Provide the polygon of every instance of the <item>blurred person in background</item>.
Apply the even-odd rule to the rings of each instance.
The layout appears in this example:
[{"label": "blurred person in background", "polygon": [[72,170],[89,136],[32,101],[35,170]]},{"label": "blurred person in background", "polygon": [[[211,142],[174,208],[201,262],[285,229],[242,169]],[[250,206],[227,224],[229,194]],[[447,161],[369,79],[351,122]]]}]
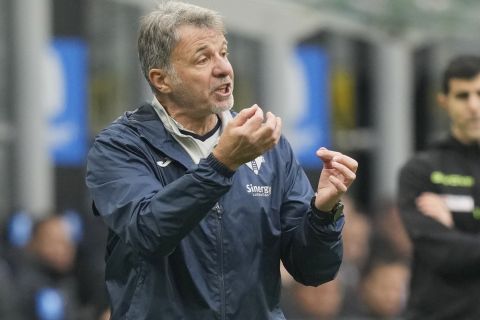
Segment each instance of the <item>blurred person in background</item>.
[{"label": "blurred person in background", "polygon": [[341,198],[344,205],[344,209],[347,214],[343,233],[344,247],[344,259],[342,263],[342,266],[349,264],[353,266],[357,269],[361,269],[366,262],[369,255],[369,243],[372,230],[370,217],[365,213],[359,211],[353,199],[347,195]]},{"label": "blurred person in background", "polygon": [[101,320],[109,320],[111,316],[111,312],[109,308],[107,308],[105,309],[97,315],[96,319]]},{"label": "blurred person in background", "polygon": [[398,255],[393,251],[380,253],[376,251],[368,262],[363,271],[359,286],[359,295],[364,311],[358,315],[362,314],[362,318],[369,319],[381,319],[385,320],[392,319],[403,319],[403,314],[408,294],[408,282],[410,273],[408,261]]},{"label": "blurred person in background", "polygon": [[81,234],[76,238],[77,246],[77,258],[75,264],[74,273],[77,279],[79,286],[79,295],[82,306],[91,310],[91,312],[99,316],[108,308],[108,302],[104,280],[105,261],[104,260],[107,231],[104,224],[98,223],[98,219],[94,216],[90,214],[88,215],[81,215]]},{"label": "blurred person in background", "polygon": [[342,197],[345,213],[345,222],[343,233],[344,254],[339,273],[334,280],[317,287],[309,287],[296,283],[282,267],[282,283],[284,287],[281,300],[285,315],[287,319],[343,319],[354,318],[360,314],[363,310],[362,302],[359,298],[359,286],[362,271],[369,258],[369,249],[371,229],[371,225],[369,217],[358,209],[353,199],[346,194]]},{"label": "blurred person in background", "polygon": [[381,202],[378,208],[375,209],[372,221],[372,225],[374,230],[373,234],[373,238],[378,238],[378,240],[372,239],[372,241],[377,242],[382,241],[387,242],[393,252],[400,258],[407,260],[411,260],[412,245],[409,237],[402,222],[397,203],[391,199],[385,199],[385,201]]},{"label": "blurred person in background", "polygon": [[342,307],[343,297],[342,284],[337,276],[335,279],[316,287],[310,286],[306,286],[294,281],[287,290],[282,291],[282,306],[286,319],[293,320],[330,320],[337,319]]},{"label": "blurred person in background", "polygon": [[[3,234],[0,238],[0,319],[8,319],[15,320],[20,319],[19,308],[19,298],[18,291],[14,289],[16,289],[15,282],[13,277],[14,273],[12,269],[14,267],[7,257],[6,252],[6,246],[3,240]],[[1,232],[3,228],[0,227]],[[2,227],[2,222],[0,225]]]},{"label": "blurred person in background", "polygon": [[72,237],[71,230],[63,216],[59,215],[53,215],[36,222],[33,228],[31,237],[26,247],[21,262],[17,263],[18,270],[15,270],[15,280],[17,284],[17,289],[22,297],[20,311],[23,315],[22,319],[55,320],[84,319],[92,319],[92,315],[87,315],[82,312],[78,295],[78,284],[73,272],[76,255],[76,245]]},{"label": "blurred person in background", "polygon": [[358,210],[356,203],[351,197],[346,196],[341,199],[345,205],[345,210],[346,214],[343,234],[344,248],[344,254],[338,277],[342,288],[343,301],[339,315],[345,318],[357,316],[362,308],[362,303],[359,298],[359,288],[362,271],[367,263],[370,256],[370,241],[372,233],[372,222],[370,216],[363,212]]},{"label": "blurred person in background", "polygon": [[402,219],[413,244],[412,278],[410,284],[410,296],[407,309],[407,319],[437,320],[446,319],[480,319],[480,56],[461,55],[452,59],[444,72],[441,92],[437,95],[439,104],[447,113],[450,120],[450,134],[431,146],[428,150],[421,152],[408,161],[400,171],[398,200]]},{"label": "blurred person in background", "polygon": [[112,319],[260,319],[285,319],[279,305],[280,291],[280,258],[291,275],[301,283],[315,286],[334,279],[340,265],[342,253],[343,206],[339,200],[354,180],[358,162],[346,155],[322,148],[316,153],[324,163],[315,195],[304,172],[297,162],[287,141],[281,135],[281,120],[270,112],[265,113],[257,104],[236,114],[229,111],[233,105],[233,70],[228,59],[228,48],[222,19],[217,12],[185,3],[171,1],[164,3],[141,20],[138,48],[143,72],[154,93],[152,102],[122,116],[97,136],[88,156],[86,181],[92,196],[95,212],[102,217],[109,229],[106,263],[106,282],[110,299]]}]

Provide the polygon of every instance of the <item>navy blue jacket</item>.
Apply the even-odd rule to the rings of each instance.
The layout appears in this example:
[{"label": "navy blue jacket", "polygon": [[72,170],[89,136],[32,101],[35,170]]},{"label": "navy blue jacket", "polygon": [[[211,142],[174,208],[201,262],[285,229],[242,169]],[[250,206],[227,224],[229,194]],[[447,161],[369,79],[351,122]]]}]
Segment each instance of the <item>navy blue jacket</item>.
[{"label": "navy blue jacket", "polygon": [[147,104],[119,118],[97,136],[88,156],[86,181],[94,203],[94,210],[103,218],[109,229],[106,257],[106,283],[112,310],[112,319],[240,319],[284,319],[279,303],[281,283],[280,274],[280,259],[294,278],[303,284],[318,285],[334,278],[341,263],[343,217],[335,222],[319,222],[309,208],[313,190],[304,172],[297,162],[287,141],[282,137],[278,145],[263,155],[263,161],[240,166],[234,173],[227,170],[211,156],[195,164],[184,150],[166,130],[152,106]]}]

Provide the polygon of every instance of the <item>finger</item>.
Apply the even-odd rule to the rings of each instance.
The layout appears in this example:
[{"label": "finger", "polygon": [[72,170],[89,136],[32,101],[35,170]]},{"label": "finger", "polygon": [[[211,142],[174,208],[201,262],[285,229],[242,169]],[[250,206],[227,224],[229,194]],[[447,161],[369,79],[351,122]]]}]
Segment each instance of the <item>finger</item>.
[{"label": "finger", "polygon": [[272,133],[276,126],[276,119],[275,115],[271,112],[267,112],[266,115],[266,120],[264,124],[264,126],[266,126],[272,128]]},{"label": "finger", "polygon": [[356,178],[356,176],[355,172],[343,164],[339,162],[335,161],[332,161],[331,164],[333,168],[337,170],[337,172],[345,178],[345,180],[349,181],[349,183],[353,182]]},{"label": "finger", "polygon": [[339,152],[327,149],[326,147],[321,147],[316,151],[316,155],[319,157],[332,158],[336,155],[341,153]]},{"label": "finger", "polygon": [[344,193],[347,191],[347,186],[341,180],[336,177],[332,175],[330,177],[329,175],[329,180],[335,187],[339,192]]},{"label": "finger", "polygon": [[267,137],[272,135],[275,130],[276,125],[277,125],[276,121],[276,117],[271,112],[267,112],[266,115],[266,120],[259,129],[258,132],[260,136],[262,136]]},{"label": "finger", "polygon": [[343,154],[339,153],[339,154],[334,156],[332,160],[334,162],[343,164],[345,166],[355,173],[357,171],[358,167],[358,162],[352,158]]},{"label": "finger", "polygon": [[336,156],[332,159],[331,164],[331,166],[339,171],[346,176],[355,178],[358,165],[356,161],[350,158],[348,158],[354,161],[348,161],[347,157],[340,157]]},{"label": "finger", "polygon": [[328,155],[331,158],[333,158],[333,154],[332,156],[330,149],[329,151],[326,147],[321,147],[316,151],[316,155],[321,158],[326,158]]},{"label": "finger", "polygon": [[434,194],[430,192],[423,192],[417,197],[420,198],[428,198],[433,196]]},{"label": "finger", "polygon": [[277,117],[272,113],[267,111],[266,116],[266,120],[258,130],[254,134],[257,138],[258,140],[262,142],[265,147],[270,148],[278,141],[277,137],[275,135],[277,125]]},{"label": "finger", "polygon": [[428,204],[429,203],[423,200],[425,199],[421,198],[417,198],[416,203],[417,208],[419,208],[419,210],[423,211]]},{"label": "finger", "polygon": [[338,156],[343,155],[339,152],[333,151],[328,149],[324,147],[322,147],[316,151],[316,155],[323,161],[330,161],[336,156]]},{"label": "finger", "polygon": [[282,122],[281,118],[280,117],[276,117],[276,124],[274,133],[275,143],[276,144],[277,144],[281,136]]},{"label": "finger", "polygon": [[263,110],[259,107],[257,105],[257,108],[255,112],[250,118],[246,120],[245,124],[244,124],[247,129],[251,132],[258,130],[258,129],[262,124],[264,120],[264,115]]},{"label": "finger", "polygon": [[245,122],[253,116],[259,108],[259,106],[255,104],[255,105],[252,106],[248,108],[246,108],[240,111],[234,119],[233,121],[234,121],[236,125],[241,126],[245,124]]},{"label": "finger", "polygon": [[268,147],[270,148],[276,145],[280,139],[282,132],[282,118],[275,116],[272,112],[267,112],[266,118],[267,119],[261,129],[260,134],[267,144]]},{"label": "finger", "polygon": [[337,155],[342,155],[338,152],[332,151],[325,148],[326,147],[321,147],[323,148],[318,149],[316,153],[317,156],[321,159],[324,164],[324,168],[327,169],[332,169],[331,162],[333,158]]}]

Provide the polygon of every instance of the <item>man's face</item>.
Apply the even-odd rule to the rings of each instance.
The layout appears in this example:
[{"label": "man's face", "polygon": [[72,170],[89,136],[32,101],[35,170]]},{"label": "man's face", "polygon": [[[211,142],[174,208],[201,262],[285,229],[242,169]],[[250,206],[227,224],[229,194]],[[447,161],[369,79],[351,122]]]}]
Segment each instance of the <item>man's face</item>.
[{"label": "man's face", "polygon": [[452,134],[459,140],[464,143],[480,142],[480,74],[472,79],[464,79],[454,78],[449,81],[449,90],[448,94],[441,94],[439,97],[440,104],[445,108],[449,115],[451,122],[451,126]]},{"label": "man's face", "polygon": [[66,273],[70,271],[74,264],[76,252],[76,248],[70,237],[67,226],[65,221],[60,218],[54,218],[42,224],[39,228],[32,242],[32,247],[34,251],[43,262],[56,272],[61,273]]},{"label": "man's face", "polygon": [[233,107],[233,70],[228,58],[227,42],[223,34],[216,30],[205,28],[198,28],[191,26],[181,26],[179,30],[180,39],[172,54],[172,64],[175,73],[171,75],[172,85],[171,99],[177,108],[187,108],[195,111],[197,116],[203,116],[228,110]]}]

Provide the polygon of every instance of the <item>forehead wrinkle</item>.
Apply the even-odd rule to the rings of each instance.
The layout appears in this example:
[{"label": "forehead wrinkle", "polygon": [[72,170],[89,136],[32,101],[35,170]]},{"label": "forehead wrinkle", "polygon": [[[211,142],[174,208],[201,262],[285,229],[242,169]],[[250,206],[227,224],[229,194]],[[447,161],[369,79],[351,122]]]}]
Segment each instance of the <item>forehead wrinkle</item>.
[{"label": "forehead wrinkle", "polygon": [[[182,41],[180,41],[178,47],[177,45],[177,49],[181,49],[183,46],[186,50],[186,52],[190,52],[194,54],[206,50],[210,47],[211,47],[215,46],[216,42],[215,40],[211,41],[211,37],[203,37],[200,39],[189,39]],[[226,41],[222,41],[222,46],[224,46]],[[219,36],[215,36],[215,39],[216,38],[222,35],[217,35]]]},{"label": "forehead wrinkle", "polygon": [[195,50],[195,54],[203,51],[207,49],[208,49],[209,46],[206,44],[200,46]]},{"label": "forehead wrinkle", "polygon": [[[209,48],[209,44],[206,44],[202,45],[195,50],[195,53],[197,53],[208,49]],[[222,48],[227,46],[227,42],[228,41],[224,40],[221,45]]]}]

